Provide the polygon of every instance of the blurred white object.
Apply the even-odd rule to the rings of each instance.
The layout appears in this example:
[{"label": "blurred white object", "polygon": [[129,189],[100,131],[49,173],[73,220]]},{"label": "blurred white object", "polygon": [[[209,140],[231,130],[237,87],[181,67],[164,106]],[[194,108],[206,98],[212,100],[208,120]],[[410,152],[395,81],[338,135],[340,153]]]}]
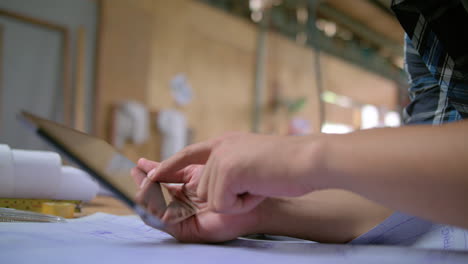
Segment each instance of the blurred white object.
[{"label": "blurred white object", "polygon": [[379,112],[378,108],[372,105],[366,105],[362,107],[361,114],[361,118],[362,122],[361,125],[361,129],[367,129],[374,128],[379,126]]},{"label": "blurred white object", "polygon": [[350,126],[344,124],[326,123],[322,126],[321,131],[322,133],[331,134],[344,134],[349,133],[353,131],[353,128]]},{"label": "blurred white object", "polygon": [[185,105],[189,103],[192,99],[193,95],[192,88],[188,82],[186,76],[183,74],[177,74],[171,81],[171,88],[172,94],[177,104],[181,105]]},{"label": "blurred white object", "polygon": [[158,119],[157,121],[158,127],[163,136],[161,151],[161,157],[163,161],[168,158],[185,147],[187,144],[187,123],[186,118],[183,113],[176,110],[169,109],[165,110],[161,110],[158,115]]},{"label": "blurred white object", "polygon": [[0,198],[20,198],[43,199],[74,200],[81,200],[88,201],[95,197],[98,191],[98,184],[92,180],[86,172],[75,168],[66,166],[62,167],[61,157],[57,153],[46,151],[39,151],[11,149],[6,145],[0,144]]},{"label": "blurred white object", "polygon": [[126,101],[118,104],[115,114],[115,120],[113,144],[119,149],[123,147],[127,139],[130,139],[133,143],[137,144],[141,144],[145,142],[149,137],[149,114],[148,110],[146,106],[138,102],[132,101]]},{"label": "blurred white object", "polygon": [[14,174],[14,195],[6,198],[54,198],[62,181],[61,168],[61,158],[57,153],[44,151],[32,151],[12,149],[11,152],[13,158]]},{"label": "blurred white object", "polygon": [[399,113],[395,111],[389,111],[385,116],[385,126],[394,127],[399,127],[401,124],[401,118]]},{"label": "blurred white object", "polygon": [[69,166],[63,166],[61,169],[62,176],[62,180],[60,185],[55,196],[55,199],[66,200],[77,200],[90,201],[95,197],[99,190],[99,186],[87,173],[82,170]]},{"label": "blurred white object", "polygon": [[11,150],[8,145],[0,144],[0,196],[10,197],[14,191],[15,180],[14,182],[14,167],[13,158],[11,152]]}]

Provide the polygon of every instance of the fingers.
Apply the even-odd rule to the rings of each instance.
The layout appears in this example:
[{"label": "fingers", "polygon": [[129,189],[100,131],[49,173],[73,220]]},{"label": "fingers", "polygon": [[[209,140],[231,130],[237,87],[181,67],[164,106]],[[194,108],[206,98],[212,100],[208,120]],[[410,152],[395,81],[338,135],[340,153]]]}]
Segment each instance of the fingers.
[{"label": "fingers", "polygon": [[212,176],[209,182],[208,193],[208,200],[209,208],[215,212],[227,214],[240,214],[248,212],[253,209],[264,200],[264,196],[253,195],[248,193],[249,189],[249,184],[235,168],[227,168],[220,165],[221,170],[218,169],[216,174]]},{"label": "fingers", "polygon": [[215,141],[207,141],[195,144],[187,147],[162,163],[159,166],[155,174],[151,178],[151,180],[156,181],[167,182],[171,182],[174,174],[178,171],[190,165],[195,164],[205,164],[209,157],[213,146]]},{"label": "fingers", "polygon": [[157,182],[153,182],[149,181],[136,195],[136,202],[145,208],[151,213],[159,218],[163,217],[163,214],[167,207],[161,188],[160,184]]},{"label": "fingers", "polygon": [[192,166],[188,166],[170,175],[164,175],[164,177],[160,177],[156,172],[161,163],[145,159],[146,158],[140,158],[137,163],[137,167],[132,169],[131,174],[136,184],[142,188],[145,184],[147,178],[149,178],[156,182],[175,183],[184,183],[189,181],[191,175],[189,170],[193,170]]},{"label": "fingers", "polygon": [[249,212],[262,202],[265,197],[257,195],[252,195],[247,192],[249,183],[244,180],[236,169],[225,165],[214,157],[209,160],[205,166],[204,171],[197,190],[197,196],[207,201],[209,211],[210,210],[218,213],[229,214],[239,214]]},{"label": "fingers", "polygon": [[157,173],[157,169],[152,171],[148,174],[148,178],[155,182],[168,183],[188,183],[192,177],[193,175],[194,170],[193,170],[192,166],[188,166],[171,174],[166,175],[162,175]]},{"label": "fingers", "polygon": [[146,173],[145,173],[137,167],[135,167],[131,169],[131,175],[136,185],[141,186],[144,179],[146,179]]},{"label": "fingers", "polygon": [[140,186],[140,188],[144,185],[147,178],[147,174],[153,169],[159,166],[158,162],[151,161],[144,158],[140,158],[138,161],[137,166],[131,169],[131,175],[136,185]]},{"label": "fingers", "polygon": [[207,201],[208,196],[209,182],[210,178],[213,173],[213,167],[214,159],[212,159],[208,161],[203,170],[201,178],[197,188],[197,196],[201,199]]},{"label": "fingers", "polygon": [[167,188],[173,200],[169,204],[161,220],[168,225],[173,225],[183,221],[197,213],[196,212],[196,207],[186,196],[183,191],[183,186],[179,185],[171,185],[173,186],[168,185]]},{"label": "fingers", "polygon": [[146,173],[148,173],[153,169],[159,166],[160,163],[154,161],[148,160],[144,158],[140,158],[138,161],[137,166],[139,169]]}]

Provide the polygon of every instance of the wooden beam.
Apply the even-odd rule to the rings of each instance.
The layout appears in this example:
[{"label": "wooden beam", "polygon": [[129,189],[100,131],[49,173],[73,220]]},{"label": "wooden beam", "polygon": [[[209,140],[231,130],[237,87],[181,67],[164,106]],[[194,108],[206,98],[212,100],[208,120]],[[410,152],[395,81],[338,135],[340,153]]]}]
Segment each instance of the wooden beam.
[{"label": "wooden beam", "polygon": [[28,16],[14,12],[4,9],[0,9],[0,16],[3,16],[15,19],[19,21],[27,23],[36,25],[47,28],[51,30],[64,32],[68,29],[64,26],[52,23],[45,20],[43,20]]},{"label": "wooden beam", "polygon": [[375,31],[371,29],[366,25],[361,23],[348,15],[336,10],[335,8],[329,6],[329,5],[324,4],[320,6],[318,11],[320,15],[321,15],[332,20],[337,23],[342,25],[350,30],[355,34],[372,43],[380,47],[383,47],[387,49],[395,56],[401,57],[403,54],[403,48],[401,42],[403,39],[403,34],[400,41],[396,41],[387,37],[384,33]]},{"label": "wooden beam", "polygon": [[83,132],[85,132],[86,126],[86,119],[85,96],[85,66],[86,44],[86,30],[84,26],[80,26],[77,31],[76,54],[75,76],[74,91],[74,128]]},{"label": "wooden beam", "polygon": [[367,0],[325,0],[324,3],[345,14],[364,25],[370,29],[383,35],[387,38],[402,45],[403,43],[403,36],[404,32],[396,18]]}]

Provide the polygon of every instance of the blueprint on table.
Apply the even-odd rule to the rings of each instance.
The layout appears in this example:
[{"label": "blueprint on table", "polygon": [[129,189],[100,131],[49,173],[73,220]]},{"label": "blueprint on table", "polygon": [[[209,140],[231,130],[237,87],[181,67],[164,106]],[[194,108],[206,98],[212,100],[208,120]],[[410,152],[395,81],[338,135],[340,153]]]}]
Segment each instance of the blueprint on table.
[{"label": "blueprint on table", "polygon": [[[146,263],[182,263],[186,264],[199,263],[282,263],[407,263],[468,263],[468,251],[463,251],[436,249],[425,249],[412,247],[347,245],[330,245],[297,241],[286,242],[276,241],[257,241],[245,239],[239,239],[231,242],[215,245],[187,244],[178,243],[166,233],[147,227],[137,216],[118,216],[99,213],[94,215],[69,221],[65,223],[0,223],[0,263]],[[440,239],[439,235],[427,239]]]},{"label": "blueprint on table", "polygon": [[435,224],[429,221],[399,212],[395,213],[371,230],[352,241],[351,244],[357,244],[390,245],[407,246],[421,248],[430,248],[450,250],[468,250],[468,230],[445,225]]}]

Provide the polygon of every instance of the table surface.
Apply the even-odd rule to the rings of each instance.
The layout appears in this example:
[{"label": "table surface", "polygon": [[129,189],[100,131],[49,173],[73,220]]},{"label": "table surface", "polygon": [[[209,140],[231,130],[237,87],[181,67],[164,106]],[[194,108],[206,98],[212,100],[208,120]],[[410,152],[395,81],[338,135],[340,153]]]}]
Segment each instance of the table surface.
[{"label": "table surface", "polygon": [[75,214],[75,217],[80,217],[90,215],[94,213],[99,212],[107,213],[117,215],[127,215],[136,214],[132,210],[127,207],[121,202],[113,197],[105,196],[98,196],[92,200],[92,201],[82,204],[82,212]]}]

